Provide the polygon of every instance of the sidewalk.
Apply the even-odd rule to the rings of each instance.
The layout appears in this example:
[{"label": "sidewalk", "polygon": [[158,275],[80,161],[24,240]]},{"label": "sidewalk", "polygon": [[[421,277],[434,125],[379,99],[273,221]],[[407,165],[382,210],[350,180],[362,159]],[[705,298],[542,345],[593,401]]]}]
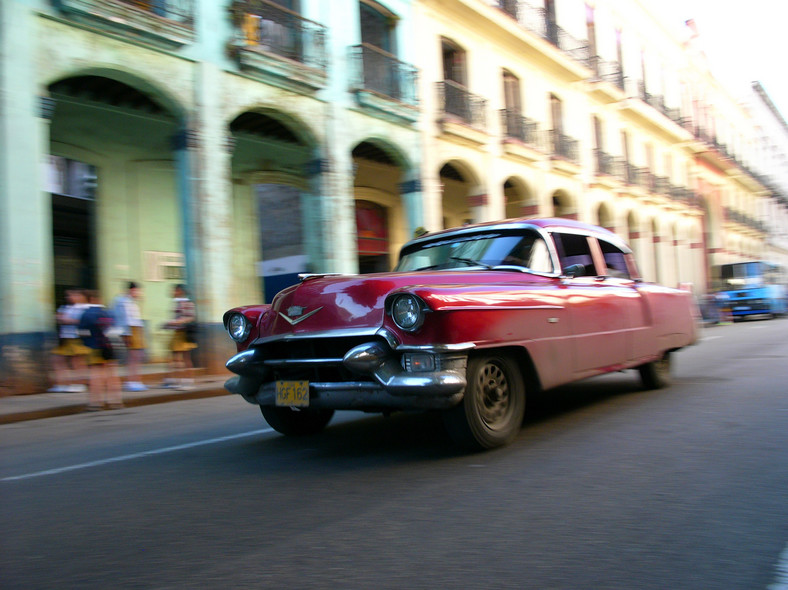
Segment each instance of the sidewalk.
[{"label": "sidewalk", "polygon": [[[88,393],[41,393],[39,394],[6,396],[0,398],[0,425],[85,412]],[[225,381],[232,375],[228,373],[221,375],[205,375],[194,378],[194,386],[184,391],[161,387],[160,383],[168,374],[155,372],[144,375],[144,381],[149,389],[143,392],[123,392],[123,402],[126,407],[132,407],[176,401],[230,395],[223,387]]]}]

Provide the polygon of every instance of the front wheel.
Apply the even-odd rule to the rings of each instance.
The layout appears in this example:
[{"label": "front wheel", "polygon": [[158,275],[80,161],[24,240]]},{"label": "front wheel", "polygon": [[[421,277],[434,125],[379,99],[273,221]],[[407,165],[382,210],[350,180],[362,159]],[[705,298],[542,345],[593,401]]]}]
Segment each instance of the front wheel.
[{"label": "front wheel", "polygon": [[670,352],[666,352],[660,359],[645,364],[638,367],[642,382],[646,389],[659,389],[670,385],[671,379],[670,375],[671,367],[671,359]]},{"label": "front wheel", "polygon": [[294,409],[289,407],[261,406],[261,411],[264,418],[273,429],[285,435],[296,436],[314,434],[323,430],[333,416],[335,410],[329,409],[316,409],[312,408]]},{"label": "front wheel", "polygon": [[513,441],[521,427],[525,411],[526,397],[524,381],[520,369],[512,358],[499,354],[470,357],[467,369],[467,378],[468,382],[462,403],[443,412],[443,418],[447,431],[456,444],[474,450],[488,449],[505,445]]}]

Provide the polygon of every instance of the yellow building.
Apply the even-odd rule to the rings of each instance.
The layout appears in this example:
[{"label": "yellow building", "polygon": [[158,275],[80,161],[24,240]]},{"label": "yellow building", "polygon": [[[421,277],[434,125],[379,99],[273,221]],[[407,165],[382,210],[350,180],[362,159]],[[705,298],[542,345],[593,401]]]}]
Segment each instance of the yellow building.
[{"label": "yellow building", "polygon": [[764,231],[757,221],[758,204],[766,190],[743,164],[753,145],[754,128],[746,112],[714,81],[690,31],[682,36],[661,24],[642,2],[563,0],[485,2],[481,0],[423,0],[417,4],[416,22],[423,111],[423,195],[428,229],[526,215],[573,217],[610,228],[630,241],[645,279],[672,285],[691,284],[696,293],[706,292],[711,267],[732,257],[757,257],[763,248]]}]

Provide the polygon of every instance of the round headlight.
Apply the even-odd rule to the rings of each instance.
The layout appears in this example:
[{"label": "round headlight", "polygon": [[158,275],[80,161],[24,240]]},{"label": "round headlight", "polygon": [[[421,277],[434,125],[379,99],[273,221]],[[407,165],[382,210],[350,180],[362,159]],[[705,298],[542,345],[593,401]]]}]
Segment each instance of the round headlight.
[{"label": "round headlight", "polygon": [[232,339],[239,342],[245,341],[248,336],[251,329],[251,323],[240,313],[234,313],[229,318],[227,324],[227,329]]},{"label": "round headlight", "polygon": [[417,329],[423,321],[424,317],[424,313],[423,308],[418,298],[413,295],[405,294],[397,297],[392,306],[392,317],[396,325],[404,330],[411,331]]}]

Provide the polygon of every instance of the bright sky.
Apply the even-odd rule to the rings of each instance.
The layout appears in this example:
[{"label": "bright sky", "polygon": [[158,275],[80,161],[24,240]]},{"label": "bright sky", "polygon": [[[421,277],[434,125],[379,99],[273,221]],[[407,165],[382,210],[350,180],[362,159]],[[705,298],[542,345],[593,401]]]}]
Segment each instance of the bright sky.
[{"label": "bright sky", "polygon": [[788,28],[788,2],[784,0],[658,0],[652,4],[647,2],[653,12],[664,14],[668,22],[682,26],[685,20],[692,18],[697,24],[702,46],[710,62],[712,71],[719,80],[728,85],[738,98],[753,81],[759,81],[781,114],[784,120],[788,121]]}]

